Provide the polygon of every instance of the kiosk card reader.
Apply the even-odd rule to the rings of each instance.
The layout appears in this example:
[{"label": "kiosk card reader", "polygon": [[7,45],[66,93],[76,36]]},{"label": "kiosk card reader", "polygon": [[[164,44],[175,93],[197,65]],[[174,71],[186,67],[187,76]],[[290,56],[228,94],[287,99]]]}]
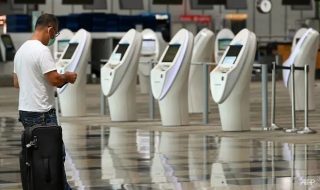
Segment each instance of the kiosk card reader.
[{"label": "kiosk card reader", "polygon": [[218,63],[221,57],[227,48],[234,37],[234,36],[233,32],[229,29],[227,29],[225,28],[218,32],[215,41],[215,50],[214,48],[215,62]]},{"label": "kiosk card reader", "polygon": [[140,53],[141,47],[142,37],[140,33],[133,29],[131,29],[125,34],[119,42],[112,53],[108,61],[101,69],[101,85],[103,93],[108,97],[108,101],[110,113],[111,121],[133,121],[137,119],[136,108],[136,78],[138,66],[138,61]]},{"label": "kiosk card reader", "polygon": [[59,59],[66,48],[68,47],[69,43],[69,42],[74,35],[73,32],[68,29],[63,29],[58,33],[60,33],[58,37],[57,35],[55,42],[53,46],[54,58],[55,60],[59,60]]},{"label": "kiosk card reader", "polygon": [[0,58],[3,58],[0,61],[6,62],[9,61],[13,61],[16,51],[12,40],[10,35],[8,34],[1,34],[0,39]]},{"label": "kiosk card reader", "polygon": [[147,62],[156,61],[159,59],[160,51],[160,43],[158,38],[156,34],[153,30],[149,29],[146,29],[142,31],[142,44],[139,62],[138,71],[140,85],[140,89],[141,93],[145,94],[149,92],[150,90],[150,81],[151,63],[147,64],[149,63]]},{"label": "kiosk card reader", "polygon": [[190,65],[191,58],[193,46],[193,34],[185,29],[180,29],[170,42],[161,57],[158,64],[151,70],[151,87],[154,98],[159,101],[160,113],[163,127],[164,126],[185,125],[188,124],[188,80]]},{"label": "kiosk card reader", "polygon": [[86,86],[86,80],[87,76],[86,74],[88,63],[90,59],[91,47],[91,34],[83,29],[80,29],[71,39],[67,47],[63,52],[56,65],[58,72],[62,74],[68,71],[71,72],[76,72],[78,76],[76,82],[73,84],[67,84],[62,87],[57,89],[60,102],[61,112],[61,116],[84,116],[86,113],[86,95],[84,89]]},{"label": "kiosk card reader", "polygon": [[205,91],[205,88],[209,88],[209,86],[205,86],[203,78],[204,74],[203,65],[209,62],[212,62],[212,60],[214,49],[214,33],[208,29],[204,28],[197,34],[194,40],[194,46],[193,50],[189,76],[188,102],[189,108],[189,113],[199,113],[203,111],[204,107],[204,103],[203,99]]},{"label": "kiosk card reader", "polygon": [[250,102],[249,86],[250,82],[253,63],[256,51],[256,38],[255,34],[246,29],[242,29],[235,37],[230,44],[221,58],[216,68],[210,73],[211,93],[215,102],[219,104],[219,111],[223,131],[242,131],[249,130]]},{"label": "kiosk card reader", "polygon": [[[297,33],[294,39],[293,45],[294,47],[289,57],[283,65],[290,67],[293,63],[295,66],[304,67],[305,65],[309,65],[309,74],[308,72],[309,81],[308,90],[309,110],[315,110],[315,71],[317,55],[318,50],[319,46],[319,33],[311,28],[306,30],[300,29]],[[295,86],[295,104],[296,110],[304,110],[305,104],[305,92],[301,89],[305,89],[304,72],[294,72]],[[290,70],[283,70],[283,78],[285,86],[289,88],[290,99],[292,97],[291,90],[292,86],[289,83],[291,75]],[[299,38],[298,43],[294,44],[297,38]],[[305,33],[301,37],[301,31]]]}]

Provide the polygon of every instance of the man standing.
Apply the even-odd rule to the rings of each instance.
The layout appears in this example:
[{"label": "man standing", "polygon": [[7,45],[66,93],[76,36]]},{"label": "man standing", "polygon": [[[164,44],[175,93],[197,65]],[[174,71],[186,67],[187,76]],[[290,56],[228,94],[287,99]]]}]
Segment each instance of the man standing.
[{"label": "man standing", "polygon": [[[14,86],[19,89],[19,119],[25,128],[37,125],[44,126],[58,126],[56,112],[54,106],[54,99],[55,87],[61,87],[68,83],[74,83],[77,77],[77,74],[72,72],[67,72],[64,74],[59,74],[56,69],[55,63],[48,47],[54,43],[56,36],[58,36],[58,20],[53,14],[43,14],[38,19],[35,26],[35,31],[31,39],[27,41],[20,47],[15,56],[14,61],[14,71],[13,76],[14,82]],[[65,190],[71,190],[65,177]],[[65,157],[65,153],[61,156]]]}]

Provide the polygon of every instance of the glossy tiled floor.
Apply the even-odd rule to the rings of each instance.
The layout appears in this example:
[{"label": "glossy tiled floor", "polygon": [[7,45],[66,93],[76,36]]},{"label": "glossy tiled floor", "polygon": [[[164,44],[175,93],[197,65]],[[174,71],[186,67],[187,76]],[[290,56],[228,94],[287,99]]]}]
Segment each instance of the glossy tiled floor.
[{"label": "glossy tiled floor", "polygon": [[[265,132],[258,130],[260,126],[260,116],[259,84],[254,84],[252,91],[251,113],[252,123],[252,132],[227,133],[220,130],[216,105],[211,104],[210,125],[201,125],[201,115],[191,115],[191,126],[162,128],[159,119],[154,121],[147,119],[146,106],[143,102],[144,96],[138,96],[139,108],[141,112],[139,122],[111,123],[108,117],[102,117],[97,114],[99,94],[92,93],[99,88],[96,86],[89,86],[88,97],[92,102],[87,117],[77,118],[61,118],[65,143],[67,150],[67,157],[66,164],[68,178],[74,189],[91,189],[95,190],[110,189],[144,190],[155,189],[195,190],[224,189],[258,190],[263,189],[320,189],[320,139],[318,134],[312,135],[306,135],[286,134],[282,132]],[[21,189],[19,173],[18,154],[20,150],[20,134],[23,126],[16,121],[15,104],[16,91],[3,87],[0,91],[0,103],[5,109],[1,108],[0,115],[0,189],[7,190]],[[290,108],[287,104],[288,100],[283,97],[286,93],[285,89],[280,89],[278,122],[284,126],[290,126]],[[310,124],[313,128],[320,130],[318,124],[320,116],[319,110],[311,113]],[[298,124],[302,123],[301,118],[298,112]]]}]

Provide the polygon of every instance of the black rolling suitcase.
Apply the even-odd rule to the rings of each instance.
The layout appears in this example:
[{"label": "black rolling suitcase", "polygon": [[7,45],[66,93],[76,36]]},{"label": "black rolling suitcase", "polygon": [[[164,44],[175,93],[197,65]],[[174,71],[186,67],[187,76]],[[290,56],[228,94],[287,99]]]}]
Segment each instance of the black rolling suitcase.
[{"label": "black rolling suitcase", "polygon": [[21,178],[23,190],[63,190],[64,182],[64,178],[63,174],[64,164],[62,156],[63,150],[62,131],[61,127],[53,126],[47,127],[49,126],[32,127],[26,128],[22,135],[21,142],[22,140],[22,150],[20,156],[20,162]]}]

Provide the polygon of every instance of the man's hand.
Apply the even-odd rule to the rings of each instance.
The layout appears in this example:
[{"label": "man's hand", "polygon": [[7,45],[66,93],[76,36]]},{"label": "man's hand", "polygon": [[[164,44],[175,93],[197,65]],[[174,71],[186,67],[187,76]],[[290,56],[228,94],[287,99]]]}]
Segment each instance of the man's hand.
[{"label": "man's hand", "polygon": [[65,74],[64,74],[68,82],[74,84],[75,80],[76,82],[77,77],[77,73],[73,72],[65,72]]},{"label": "man's hand", "polygon": [[72,84],[76,81],[77,75],[75,72],[65,72],[64,74],[60,74],[55,70],[50,72],[49,72],[45,74],[47,80],[52,86],[56,86],[56,87],[60,88],[66,84],[68,83],[72,83]]}]

